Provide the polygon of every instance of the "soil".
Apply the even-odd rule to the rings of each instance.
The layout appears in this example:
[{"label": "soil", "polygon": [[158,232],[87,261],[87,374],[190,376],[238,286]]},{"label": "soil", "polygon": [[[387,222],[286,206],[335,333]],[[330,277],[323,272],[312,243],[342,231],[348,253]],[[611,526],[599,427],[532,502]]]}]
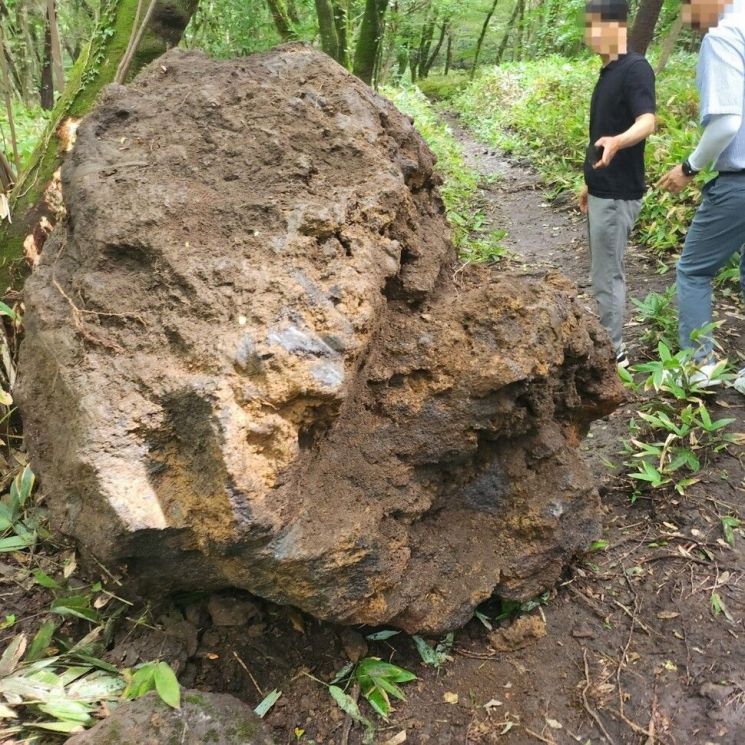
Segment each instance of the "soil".
[{"label": "soil", "polygon": [[[744,537],[738,533],[733,548],[724,539],[721,517],[743,514],[745,472],[736,451],[708,464],[700,482],[685,493],[630,502],[631,486],[612,466],[620,462],[621,441],[639,401],[630,401],[614,415],[595,424],[583,448],[602,495],[606,546],[576,562],[544,604],[517,620],[491,632],[476,619],[456,634],[450,660],[437,669],[423,666],[412,640],[403,634],[378,643],[364,640],[371,629],[350,630],[312,620],[296,611],[234,595],[217,598],[183,597],[164,622],[168,639],[186,639],[193,631],[192,648],[174,653],[184,686],[234,694],[254,706],[273,688],[283,693],[265,720],[277,743],[359,744],[364,730],[343,715],[319,681],[329,681],[348,659],[371,653],[417,673],[418,680],[405,686],[407,701],[397,703],[388,723],[379,723],[375,743],[449,744],[506,743],[653,743],[685,745],[740,745],[745,721]],[[483,203],[492,226],[510,231],[505,243],[515,254],[513,262],[557,268],[584,287],[590,265],[582,220],[569,203],[560,209],[546,203],[535,174],[526,166],[509,162],[454,126],[471,164],[484,175]],[[672,275],[659,276],[640,248],[631,248],[628,265],[629,295],[637,297],[668,286]],[[719,304],[719,313],[727,319],[726,350],[735,355],[745,329],[740,308]],[[740,429],[745,429],[744,401],[735,392],[720,392],[712,411],[737,418]],[[150,639],[141,629],[128,629],[111,656],[133,654]],[[16,589],[2,589],[10,612],[27,613],[26,600]],[[631,356],[641,360],[646,351],[632,319],[628,328]],[[711,597],[716,591],[726,606],[730,617],[712,612]],[[492,619],[499,610],[496,601],[481,608]],[[247,603],[237,617],[223,606]],[[168,636],[169,624],[181,630]]]}]

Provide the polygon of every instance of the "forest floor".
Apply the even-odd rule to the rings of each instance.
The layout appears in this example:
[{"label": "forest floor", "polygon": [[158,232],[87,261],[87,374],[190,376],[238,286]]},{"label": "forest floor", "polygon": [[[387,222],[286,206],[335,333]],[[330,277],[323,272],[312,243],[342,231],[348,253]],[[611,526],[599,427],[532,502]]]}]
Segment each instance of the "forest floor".
[{"label": "forest floor", "polygon": [[[134,609],[124,614],[133,620],[117,633],[107,659],[119,666],[163,655],[178,671],[182,685],[234,694],[254,707],[274,688],[283,693],[265,720],[278,745],[300,742],[309,745],[355,745],[363,741],[364,729],[344,715],[320,681],[330,682],[349,659],[372,654],[414,672],[419,679],[405,686],[407,701],[397,702],[389,723],[379,720],[374,743],[390,745],[508,743],[628,743],[692,745],[740,745],[745,719],[744,538],[738,534],[732,547],[723,530],[722,517],[745,515],[745,469],[735,453],[721,455],[702,472],[701,480],[682,495],[643,498],[631,505],[631,485],[615,466],[623,461],[622,443],[639,402],[632,400],[604,422],[597,422],[583,447],[603,498],[606,546],[575,563],[545,604],[511,622],[495,623],[492,632],[476,619],[456,635],[449,659],[438,668],[424,666],[412,639],[403,634],[379,642],[365,639],[372,629],[346,630],[237,594],[182,598],[147,624],[137,623]],[[475,140],[455,122],[451,123],[470,164],[484,177],[480,196],[488,223],[509,233],[503,242],[513,256],[494,267],[500,273],[519,263],[564,272],[586,292],[589,258],[582,219],[569,203],[559,207],[547,204],[537,177],[526,164],[513,163]],[[630,250],[628,271],[629,295],[638,297],[666,288],[672,275],[660,276],[639,249]],[[23,592],[0,572],[3,612],[27,619],[49,606],[43,592]],[[745,432],[745,398],[730,390],[720,392],[710,410],[737,418],[736,430]],[[722,306],[719,313],[728,315],[727,351],[744,349],[745,324],[739,308]],[[640,326],[629,323],[630,356],[641,358]],[[493,619],[499,608],[484,607],[484,614]],[[712,595],[721,599],[721,606],[712,608]]]}]

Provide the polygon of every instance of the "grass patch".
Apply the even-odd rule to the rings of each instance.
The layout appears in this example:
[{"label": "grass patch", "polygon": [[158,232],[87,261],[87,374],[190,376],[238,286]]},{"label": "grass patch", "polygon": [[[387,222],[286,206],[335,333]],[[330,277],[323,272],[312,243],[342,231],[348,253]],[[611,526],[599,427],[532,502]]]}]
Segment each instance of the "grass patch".
[{"label": "grass patch", "polygon": [[480,175],[468,166],[461,148],[450,128],[419,88],[411,86],[397,89],[389,89],[384,92],[401,111],[413,117],[417,129],[437,157],[437,169],[444,181],[441,192],[446,208],[448,219],[453,230],[453,239],[461,260],[472,263],[486,263],[498,261],[506,253],[501,243],[506,234],[502,231],[490,231],[485,228],[485,217],[480,201],[478,190],[481,179]]}]

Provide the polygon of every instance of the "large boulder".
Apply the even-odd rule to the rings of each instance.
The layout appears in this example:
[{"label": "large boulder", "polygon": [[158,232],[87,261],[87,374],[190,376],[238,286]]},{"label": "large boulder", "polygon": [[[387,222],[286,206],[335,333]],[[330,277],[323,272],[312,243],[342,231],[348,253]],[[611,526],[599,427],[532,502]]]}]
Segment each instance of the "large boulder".
[{"label": "large boulder", "polygon": [[18,392],[34,467],[41,477],[57,526],[111,568],[123,566],[142,592],[237,587],[342,623],[395,624],[410,631],[437,632],[462,625],[493,592],[523,600],[554,584],[569,559],[599,534],[598,497],[576,447],[593,419],[612,411],[622,397],[608,343],[565,279],[472,267],[458,272],[431,154],[407,117],[325,56],[301,45],[293,45],[238,61],[213,61],[200,54],[172,51],[142,73],[129,88],[113,86],[79,128],[77,145],[62,175],[69,220],[56,231],[26,289],[27,316]]}]

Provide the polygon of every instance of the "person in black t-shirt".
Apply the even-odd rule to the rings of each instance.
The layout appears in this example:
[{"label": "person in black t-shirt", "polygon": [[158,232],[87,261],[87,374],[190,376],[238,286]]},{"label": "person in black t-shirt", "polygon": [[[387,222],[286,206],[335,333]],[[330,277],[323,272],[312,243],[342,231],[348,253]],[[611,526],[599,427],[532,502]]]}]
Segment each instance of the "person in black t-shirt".
[{"label": "person in black t-shirt", "polygon": [[619,366],[628,366],[623,336],[626,297],[624,255],[629,236],[637,220],[645,190],[644,155],[646,138],[654,132],[656,125],[655,74],[644,56],[627,51],[628,7],[626,0],[592,0],[586,3],[586,39],[588,46],[602,58],[603,67],[592,97],[590,121],[590,139],[584,166],[585,185],[580,196],[580,210],[587,215],[592,262],[591,276],[593,294],[597,300],[600,318],[611,339]]}]

